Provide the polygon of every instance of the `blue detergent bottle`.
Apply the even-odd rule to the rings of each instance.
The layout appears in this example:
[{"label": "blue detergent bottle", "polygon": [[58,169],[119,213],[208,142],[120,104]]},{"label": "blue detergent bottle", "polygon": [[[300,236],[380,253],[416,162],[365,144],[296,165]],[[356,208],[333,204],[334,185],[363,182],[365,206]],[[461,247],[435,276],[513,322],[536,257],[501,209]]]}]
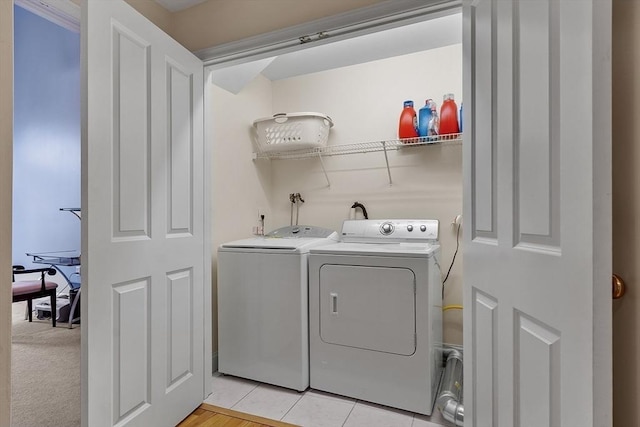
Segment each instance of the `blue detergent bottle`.
[{"label": "blue detergent bottle", "polygon": [[428,126],[429,132],[429,136],[435,136],[439,135],[440,130],[440,126],[439,119],[437,111],[437,105],[434,101],[430,100],[429,104],[431,108],[431,118]]},{"label": "blue detergent bottle", "polygon": [[418,133],[420,137],[425,137],[429,135],[429,123],[431,119],[432,115],[431,102],[433,100],[429,99],[425,101],[425,106],[419,109],[418,118]]}]

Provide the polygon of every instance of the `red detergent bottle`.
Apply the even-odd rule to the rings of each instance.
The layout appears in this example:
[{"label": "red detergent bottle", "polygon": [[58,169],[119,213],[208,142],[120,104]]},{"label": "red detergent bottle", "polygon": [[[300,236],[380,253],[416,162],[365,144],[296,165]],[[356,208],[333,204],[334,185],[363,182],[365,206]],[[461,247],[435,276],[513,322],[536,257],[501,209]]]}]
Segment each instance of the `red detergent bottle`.
[{"label": "red detergent bottle", "polygon": [[400,116],[399,124],[399,128],[398,135],[400,139],[410,138],[414,138],[418,137],[417,120],[417,116],[414,107],[413,101],[404,101],[404,107]]},{"label": "red detergent bottle", "polygon": [[443,103],[441,107],[440,122],[440,135],[449,134],[454,134],[459,133],[458,121],[457,114],[457,107],[454,98],[454,94],[446,94],[443,98]]}]

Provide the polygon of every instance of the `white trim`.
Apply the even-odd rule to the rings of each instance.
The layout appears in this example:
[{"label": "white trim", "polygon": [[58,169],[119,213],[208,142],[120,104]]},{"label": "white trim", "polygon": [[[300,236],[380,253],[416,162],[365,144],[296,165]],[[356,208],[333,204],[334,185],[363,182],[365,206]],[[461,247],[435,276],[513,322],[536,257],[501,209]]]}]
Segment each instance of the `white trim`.
[{"label": "white trim", "polygon": [[[204,232],[204,266],[203,277],[204,287],[203,291],[204,307],[203,317],[204,325],[204,373],[205,377],[204,390],[204,399],[211,393],[211,381],[207,380],[212,373],[217,370],[217,352],[213,353],[212,332],[213,325],[212,312],[212,239],[212,178],[211,174],[212,168],[212,148],[209,142],[213,140],[207,120],[207,112],[211,110],[211,84],[212,72],[203,67],[203,109],[205,120],[203,121],[204,149],[203,186]],[[209,364],[213,360],[215,364]]]},{"label": "white trim", "polygon": [[155,0],[159,5],[170,12],[176,12],[184,10],[192,7],[207,0]]},{"label": "white trim", "polygon": [[459,12],[462,0],[388,0],[383,2],[367,7],[264,34],[225,44],[197,51],[194,53],[204,61],[205,66],[219,68],[264,58],[345,39],[378,31]]},{"label": "white trim", "polygon": [[74,3],[70,0],[14,0],[14,4],[39,16],[76,33],[80,33],[80,21],[81,11],[80,6]]}]

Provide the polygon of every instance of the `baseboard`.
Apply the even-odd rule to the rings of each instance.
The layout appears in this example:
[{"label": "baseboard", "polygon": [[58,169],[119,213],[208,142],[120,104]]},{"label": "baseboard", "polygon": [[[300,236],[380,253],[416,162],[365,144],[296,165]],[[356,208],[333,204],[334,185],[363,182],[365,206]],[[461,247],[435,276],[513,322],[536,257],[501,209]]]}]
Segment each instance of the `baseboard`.
[{"label": "baseboard", "polygon": [[212,357],[212,374],[217,372],[218,370],[218,352],[213,352]]}]

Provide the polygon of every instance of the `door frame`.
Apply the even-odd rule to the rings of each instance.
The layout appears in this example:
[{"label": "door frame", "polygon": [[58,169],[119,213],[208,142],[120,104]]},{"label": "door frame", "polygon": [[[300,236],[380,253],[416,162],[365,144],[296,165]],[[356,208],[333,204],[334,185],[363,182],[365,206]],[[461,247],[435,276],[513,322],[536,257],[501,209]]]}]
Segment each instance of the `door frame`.
[{"label": "door frame", "polygon": [[[461,9],[461,0],[430,0],[425,5],[425,0],[392,0],[330,17],[317,20],[195,52],[205,63],[204,97],[205,103],[205,111],[211,111],[207,107],[212,101],[209,95],[211,70],[297,50],[404,25],[448,13],[453,9]],[[212,358],[211,349],[212,330],[211,307],[212,288],[205,286],[205,376],[211,373]],[[211,145],[206,143],[212,139],[212,132],[205,120],[205,127],[204,131],[206,156],[205,165],[205,205],[209,210],[213,201],[211,191]],[[7,211],[0,218],[0,233],[7,238],[0,240],[0,258],[8,270],[11,254],[11,211],[8,210],[8,229],[5,216]],[[313,35],[328,28],[347,29],[339,35],[303,45],[299,42],[300,35],[308,34]],[[0,53],[4,58],[7,50],[12,53],[13,45],[12,34],[13,26],[2,25],[0,29]],[[0,410],[10,405],[10,378],[3,378],[3,373],[0,369]],[[211,267],[211,254],[212,232],[210,216],[205,214],[206,219],[205,226],[205,252],[209,252],[209,260],[205,260]],[[0,135],[11,131],[11,120],[5,120],[5,115],[11,117],[11,106],[7,111],[4,105],[0,105],[0,113],[2,117],[0,124]],[[1,187],[0,198],[4,206],[11,206],[12,196],[11,188]],[[6,339],[7,329],[10,344],[10,323],[0,322],[0,345]],[[8,298],[0,298],[0,317],[12,308]],[[10,361],[10,353],[0,351],[0,366],[7,366]],[[3,180],[4,186],[11,182],[10,167],[6,167],[2,169],[10,180]],[[6,93],[8,89],[5,78],[0,83],[0,93]],[[211,281],[211,268],[205,268],[205,280]],[[13,3],[0,2],[0,7],[7,7],[12,13]],[[211,384],[205,379],[205,394],[210,392]],[[4,139],[10,147],[13,143],[11,139]],[[9,290],[0,289],[0,297]],[[2,77],[7,76],[6,72],[0,68]],[[4,44],[6,40],[10,41],[7,49]],[[3,151],[12,148],[2,146]],[[4,421],[0,414],[0,425]]]},{"label": "door frame", "polygon": [[217,69],[293,52],[308,48],[332,43],[385,30],[399,27],[455,13],[462,13],[462,0],[387,0],[373,5],[262,34],[200,50],[193,53],[204,61],[205,69]]},{"label": "door frame", "polygon": [[[12,246],[12,182],[13,146],[13,2],[0,2],[0,154],[0,175],[0,199],[4,207],[0,214],[0,277],[8,278],[10,273]],[[11,322],[12,302],[10,288],[3,283],[0,287],[0,426],[9,425],[11,416]]]},{"label": "door frame", "polygon": [[[388,0],[371,6],[358,9],[230,43],[195,52],[204,62],[204,111],[211,111],[210,105],[213,101],[210,96],[211,73],[214,69],[302,49],[307,47],[330,43],[387,29],[398,27],[460,11],[462,4],[462,0],[430,0],[425,4],[425,0]],[[210,211],[212,206],[211,163],[211,145],[206,143],[212,139],[212,131],[205,121],[204,137],[205,141],[205,162],[204,169],[205,187],[204,204],[209,211],[209,215],[205,212],[204,232],[209,239],[205,238],[204,250],[205,262],[204,277],[205,283],[211,283],[212,267],[212,228]],[[212,286],[205,286],[204,329],[205,336],[204,397],[211,393],[211,382],[207,380],[213,372],[212,331]],[[323,40],[316,39],[314,43],[302,45],[299,40],[301,34],[316,34],[327,29],[334,29],[337,34]],[[10,408],[10,375],[6,382],[0,382],[0,408],[5,387],[8,392],[7,408]],[[0,258],[8,265],[12,253],[9,238],[8,251],[5,257],[0,245]],[[12,198],[11,190],[3,200],[8,207]],[[10,358],[10,350],[7,356],[0,353],[0,363],[8,362],[2,359]],[[10,313],[11,306],[7,299],[0,299],[0,308],[4,308],[1,301],[5,301]],[[3,336],[3,328],[7,327],[6,322],[0,325],[0,340]],[[10,344],[11,330],[9,322],[8,329],[8,338]],[[0,371],[0,381],[4,380]],[[9,5],[13,9],[13,1]],[[50,7],[56,7],[53,2]],[[11,40],[11,50],[14,42]]]}]

